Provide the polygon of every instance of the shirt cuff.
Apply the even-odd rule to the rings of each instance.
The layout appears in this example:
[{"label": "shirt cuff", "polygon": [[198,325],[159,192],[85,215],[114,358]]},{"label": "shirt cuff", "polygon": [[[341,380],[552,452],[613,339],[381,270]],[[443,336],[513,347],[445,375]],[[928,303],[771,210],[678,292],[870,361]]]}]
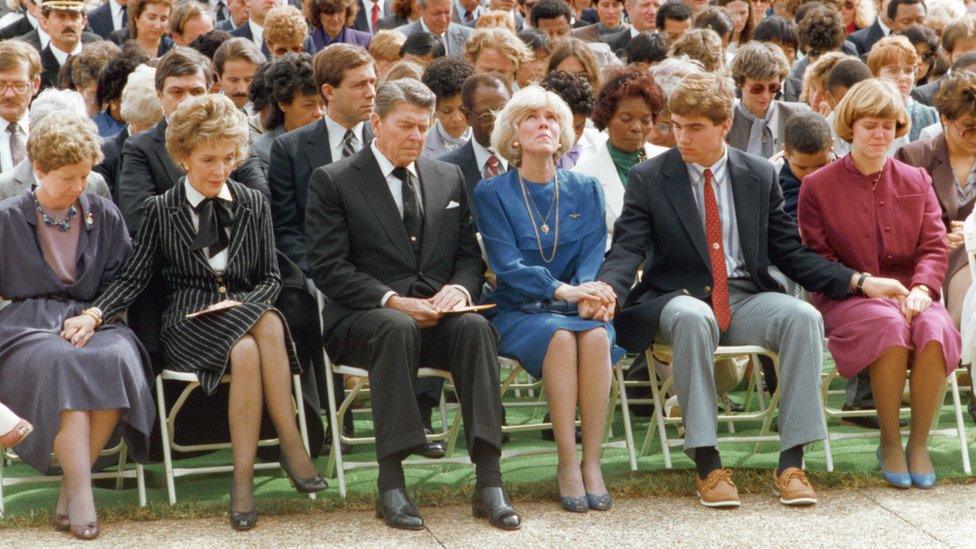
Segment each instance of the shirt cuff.
[{"label": "shirt cuff", "polygon": [[465,301],[465,306],[469,306],[473,305],[471,297],[469,292],[464,286],[457,284],[452,284],[451,286],[459,290],[464,294],[466,302]]},{"label": "shirt cuff", "polygon": [[385,308],[387,303],[389,299],[398,294],[394,291],[388,291],[382,298],[380,302],[380,306],[381,308]]}]

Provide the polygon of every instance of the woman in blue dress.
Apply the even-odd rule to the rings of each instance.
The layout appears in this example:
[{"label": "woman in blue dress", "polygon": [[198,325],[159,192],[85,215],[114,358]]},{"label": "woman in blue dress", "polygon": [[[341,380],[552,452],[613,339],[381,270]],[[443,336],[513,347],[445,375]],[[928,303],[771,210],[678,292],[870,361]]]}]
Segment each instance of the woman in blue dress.
[{"label": "woman in blue dress", "polygon": [[[594,281],[603,259],[606,236],[604,199],[601,186],[595,178],[556,169],[555,160],[573,145],[572,112],[559,96],[534,85],[520,90],[498,115],[492,135],[492,148],[518,169],[478,183],[473,199],[489,265],[497,277],[497,287],[486,294],[486,302],[498,305],[488,313],[500,336],[499,353],[518,360],[533,377],[542,378],[548,401],[558,455],[557,481],[562,508],[575,512],[609,509],[612,503],[603,480],[599,461],[607,414],[612,365],[624,352],[613,344],[612,319],[616,298],[610,286]],[[577,404],[581,410],[583,461],[577,459],[574,422]]]}]

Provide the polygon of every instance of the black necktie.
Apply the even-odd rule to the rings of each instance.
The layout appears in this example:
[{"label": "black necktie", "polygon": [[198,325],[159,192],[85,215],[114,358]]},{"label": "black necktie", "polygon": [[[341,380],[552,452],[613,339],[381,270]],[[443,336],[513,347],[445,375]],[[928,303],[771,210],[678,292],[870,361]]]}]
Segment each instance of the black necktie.
[{"label": "black necktie", "polygon": [[223,21],[227,19],[227,9],[225,3],[222,1],[218,1],[216,8],[216,18],[218,22]]},{"label": "black necktie", "polygon": [[397,167],[392,172],[394,176],[402,181],[403,223],[412,247],[415,253],[419,255],[421,247],[421,237],[423,220],[417,196],[416,187],[411,173],[404,167]]},{"label": "black necktie", "polygon": [[121,5],[121,15],[122,17],[121,28],[126,28],[128,23],[127,18],[127,5],[123,5],[122,7]]},{"label": "black necktie", "polygon": [[231,206],[231,202],[220,198],[208,198],[203,200],[196,207],[190,206],[199,215],[199,227],[191,248],[193,250],[201,250],[208,247],[208,257],[213,257],[228,247],[229,242],[228,229],[234,221],[234,216]]}]

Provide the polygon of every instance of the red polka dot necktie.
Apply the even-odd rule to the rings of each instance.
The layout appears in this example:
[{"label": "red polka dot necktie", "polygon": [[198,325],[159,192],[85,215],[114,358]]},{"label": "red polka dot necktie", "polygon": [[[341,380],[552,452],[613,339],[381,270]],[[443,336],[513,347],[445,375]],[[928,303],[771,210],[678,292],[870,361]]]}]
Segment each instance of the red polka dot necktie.
[{"label": "red polka dot necktie", "polygon": [[711,262],[713,282],[711,305],[719,327],[721,331],[727,331],[731,321],[731,314],[729,302],[727,267],[725,261],[722,227],[713,184],[713,177],[710,169],[705,169],[704,174],[704,187],[703,192],[705,211],[705,217],[706,239]]}]

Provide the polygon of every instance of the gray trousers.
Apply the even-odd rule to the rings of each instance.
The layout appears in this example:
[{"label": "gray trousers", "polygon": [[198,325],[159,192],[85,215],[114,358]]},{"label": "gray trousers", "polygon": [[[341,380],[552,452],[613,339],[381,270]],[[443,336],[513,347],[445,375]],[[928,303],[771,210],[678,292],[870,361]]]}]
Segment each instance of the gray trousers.
[{"label": "gray trousers", "polygon": [[732,320],[728,330],[720,335],[713,311],[707,302],[688,296],[679,296],[669,301],[662,311],[656,339],[673,347],[672,371],[686,433],[684,450],[693,459],[696,447],[717,447],[717,398],[714,380],[714,351],[720,345],[760,345],[778,353],[780,361],[780,379],[779,429],[781,450],[823,439],[825,435],[822,419],[821,386],[823,325],[820,313],[810,304],[785,294],[761,291],[752,281],[730,280],[729,286]]}]

